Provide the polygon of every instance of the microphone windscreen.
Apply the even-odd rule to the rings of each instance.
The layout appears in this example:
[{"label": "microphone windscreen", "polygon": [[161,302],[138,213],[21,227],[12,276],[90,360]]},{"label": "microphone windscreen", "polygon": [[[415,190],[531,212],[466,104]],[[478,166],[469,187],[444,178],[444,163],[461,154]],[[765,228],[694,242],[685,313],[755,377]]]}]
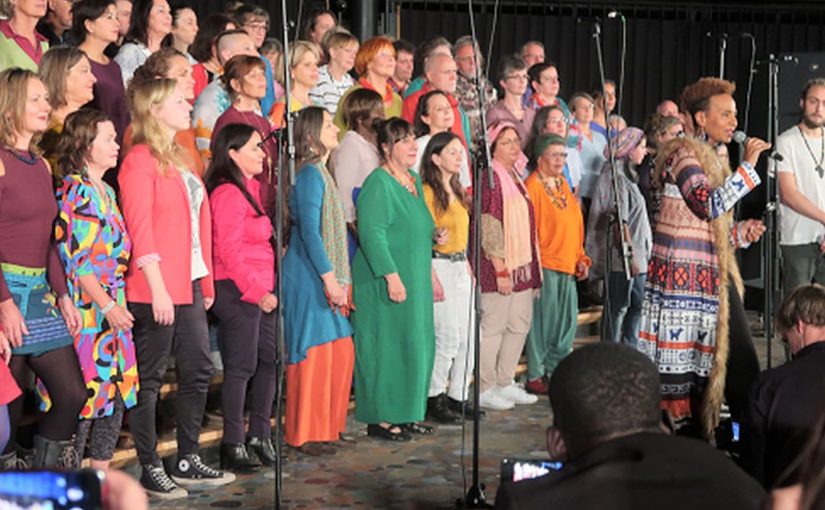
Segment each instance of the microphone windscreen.
[{"label": "microphone windscreen", "polygon": [[748,137],[747,137],[746,133],[740,130],[737,130],[733,133],[732,140],[738,144],[741,144],[745,143]]}]

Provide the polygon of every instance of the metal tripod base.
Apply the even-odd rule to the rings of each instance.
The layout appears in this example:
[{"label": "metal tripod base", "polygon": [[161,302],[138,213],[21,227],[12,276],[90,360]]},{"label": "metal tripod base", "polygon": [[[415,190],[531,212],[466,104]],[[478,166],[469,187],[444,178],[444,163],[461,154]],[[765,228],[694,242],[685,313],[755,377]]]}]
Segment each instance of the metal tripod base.
[{"label": "metal tripod base", "polygon": [[477,509],[494,508],[491,504],[487,503],[484,493],[485,485],[481,484],[476,486],[471,487],[464,498],[456,500],[456,508],[461,509]]}]

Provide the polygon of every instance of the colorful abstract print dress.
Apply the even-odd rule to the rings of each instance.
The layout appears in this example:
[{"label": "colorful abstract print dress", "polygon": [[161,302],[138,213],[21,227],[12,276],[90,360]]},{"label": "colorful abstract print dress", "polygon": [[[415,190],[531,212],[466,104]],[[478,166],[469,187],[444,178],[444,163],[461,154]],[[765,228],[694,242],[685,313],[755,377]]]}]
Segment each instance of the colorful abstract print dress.
[{"label": "colorful abstract print dress", "polygon": [[[124,279],[130,255],[131,242],[127,234],[123,217],[117,206],[113,190],[104,184],[107,196],[102,196],[88,180],[78,175],[71,175],[64,178],[57,192],[59,211],[55,234],[59,254],[67,273],[69,291],[82,316],[82,329],[73,341],[87,388],[87,401],[81,412],[82,420],[112,415],[116,395],[119,391],[127,410],[137,403],[138,378],[136,357],[131,331],[115,331],[88,294],[80,287],[79,278],[85,275],[93,275],[114,301],[121,306],[126,306]],[[38,389],[42,398],[42,407],[48,409],[50,403],[40,384]]]}]

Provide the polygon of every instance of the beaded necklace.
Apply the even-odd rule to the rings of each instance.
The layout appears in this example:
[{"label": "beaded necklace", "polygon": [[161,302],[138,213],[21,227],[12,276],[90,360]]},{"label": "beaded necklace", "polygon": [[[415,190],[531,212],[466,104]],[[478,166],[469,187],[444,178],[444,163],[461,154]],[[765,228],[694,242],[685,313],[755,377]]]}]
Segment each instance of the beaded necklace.
[{"label": "beaded necklace", "polygon": [[562,187],[563,185],[563,177],[552,177],[552,182],[539,174],[539,178],[543,186],[545,191],[550,199],[552,204],[560,210],[564,210],[568,205],[567,197]]}]

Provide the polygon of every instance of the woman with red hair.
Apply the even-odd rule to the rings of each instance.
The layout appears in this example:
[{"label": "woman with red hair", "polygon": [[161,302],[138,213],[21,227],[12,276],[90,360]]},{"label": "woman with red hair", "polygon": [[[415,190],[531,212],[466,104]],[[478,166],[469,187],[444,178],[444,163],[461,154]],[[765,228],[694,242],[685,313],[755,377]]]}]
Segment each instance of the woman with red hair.
[{"label": "woman with red hair", "polygon": [[[385,118],[400,117],[403,103],[401,97],[394,92],[388,80],[392,77],[395,70],[396,60],[396,52],[391,40],[383,35],[366,40],[360,47],[356,55],[354,68],[356,73],[360,78],[355,85],[344,94],[341,99],[340,105],[352,91],[362,88],[372,89],[382,95],[384,107]],[[344,121],[342,109],[340,107],[336,112],[334,123],[340,128],[339,139],[346,133],[346,125]]]}]

